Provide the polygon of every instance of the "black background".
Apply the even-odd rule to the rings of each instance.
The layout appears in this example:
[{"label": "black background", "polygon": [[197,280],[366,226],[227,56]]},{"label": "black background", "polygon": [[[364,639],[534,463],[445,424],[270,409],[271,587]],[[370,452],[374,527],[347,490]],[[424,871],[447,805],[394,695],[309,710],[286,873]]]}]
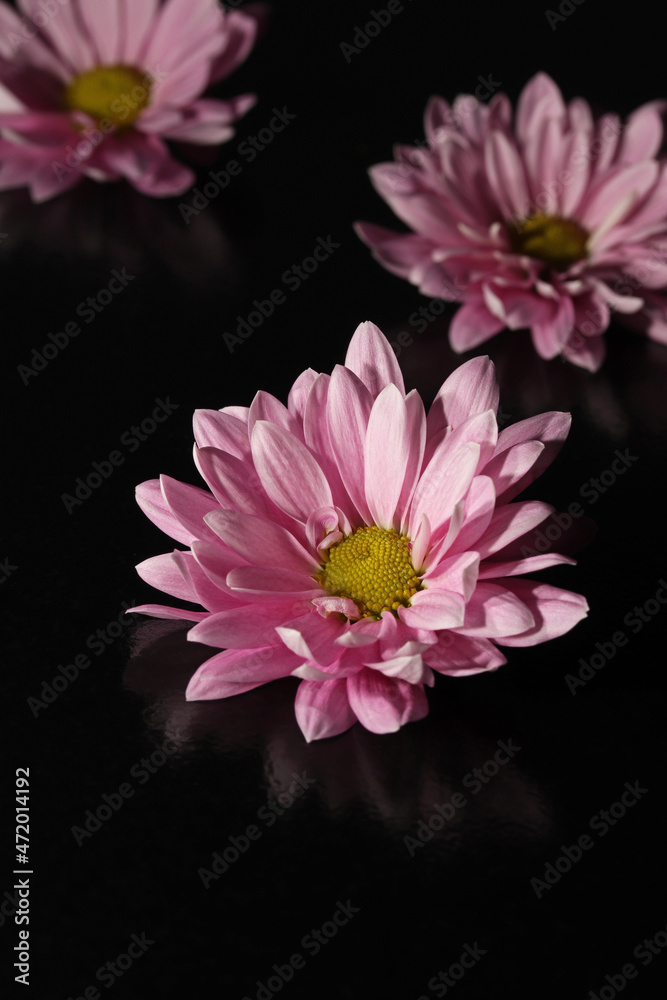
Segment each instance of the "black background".
[{"label": "black background", "polygon": [[[31,768],[31,987],[19,994],[65,1000],[101,983],[95,974],[143,934],[154,943],[108,988],[110,997],[249,997],[298,951],[306,963],[279,992],[286,998],[432,998],[428,982],[476,943],[485,953],[447,996],[588,999],[631,961],[639,972],[621,991],[627,999],[661,996],[667,953],[644,966],[632,951],[667,925],[661,788],[665,765],[663,610],[634,633],[623,617],[655,595],[667,571],[663,540],[667,349],[611,323],[608,361],[596,375],[534,355],[526,332],[506,332],[480,348],[496,361],[507,422],[553,408],[573,411],[573,431],[559,459],[528,493],[561,509],[578,500],[599,529],[576,566],[547,571],[544,579],[587,595],[591,615],[568,635],[540,647],[508,650],[508,665],[496,673],[462,680],[438,678],[427,719],[386,737],[355,728],[340,737],[307,746],[293,718],[294,679],[286,679],[226,702],[186,704],[184,686],[211,649],[187,642],[181,624],[127,617],[121,635],[98,655],[86,643],[130,604],[163,600],[134,573],[135,563],[172,547],[134,505],[134,485],[163,473],[198,483],[191,456],[193,409],[248,403],[259,387],[282,398],[301,369],[332,370],[360,320],[373,319],[392,340],[405,329],[414,339],[399,355],[406,378],[428,401],[460,359],[446,345],[452,306],[420,335],[408,319],[425,302],[416,289],[381,269],[351,230],[355,218],[402,228],[368,182],[367,167],[391,157],[392,143],[423,140],[422,114],[429,95],[469,93],[488,75],[514,101],[525,82],[540,68],[554,76],[568,99],[584,95],[597,111],[631,112],[638,104],[665,95],[663,35],[641,3],[618,8],[588,0],[551,27],[541,5],[408,2],[384,30],[348,62],[340,49],[381,3],[276,2],[266,36],[241,69],[215,91],[222,96],[255,91],[260,100],[220,151],[200,151],[199,179],[237,157],[243,172],[186,226],[178,206],[194,196],[154,201],[117,185],[85,184],[48,204],[33,206],[25,190],[0,195],[0,296],[5,357],[6,536],[0,556],[13,568],[0,590],[12,628],[5,664],[8,754],[0,794],[13,821],[14,768]],[[114,267],[134,276],[125,290],[27,385],[18,370],[77,314],[78,304],[107,286]],[[496,750],[500,739],[522,748],[413,858],[405,842]],[[0,848],[4,985],[13,986],[12,828]],[[222,337],[277,287],[287,300],[231,354]],[[564,681],[620,628],[630,639],[574,696]],[[297,116],[251,164],[236,154],[239,142],[268,125],[275,106]],[[538,899],[531,882],[586,832],[595,845]],[[286,289],[281,275],[310,255],[319,237],[341,244],[297,292]],[[200,872],[253,822],[262,837],[205,888]],[[628,781],[649,790],[604,837],[590,830],[591,819],[619,799]],[[116,449],[125,460],[90,496],[68,512],[62,498]],[[73,830],[126,782],[133,792],[97,832],[77,843]],[[637,458],[596,502],[582,500],[580,488],[611,466],[617,449]],[[301,941],[349,901],[358,911],[315,956]],[[133,451],[120,439],[167,397],[178,409]],[[256,816],[305,773],[314,784],[270,827]],[[92,663],[43,709],[31,703],[81,653]],[[176,748],[146,781],[141,762],[169,739]]]}]

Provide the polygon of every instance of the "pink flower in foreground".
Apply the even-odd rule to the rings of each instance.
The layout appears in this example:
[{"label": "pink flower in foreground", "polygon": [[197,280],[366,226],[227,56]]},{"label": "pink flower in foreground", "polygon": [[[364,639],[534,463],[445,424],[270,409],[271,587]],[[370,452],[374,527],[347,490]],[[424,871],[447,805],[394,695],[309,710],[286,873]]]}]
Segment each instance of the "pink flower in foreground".
[{"label": "pink flower in foreground", "polygon": [[526,85],[519,99],[514,126],[508,97],[498,93],[487,107],[469,95],[457,97],[452,110],[442,98],[432,97],[425,114],[426,148],[397,147],[395,163],[381,163],[370,170],[374,186],[400,218],[415,232],[402,235],[369,223],[357,223],[357,232],[387,269],[413,283],[427,296],[464,302],[451,323],[450,340],[455,351],[469,350],[505,328],[530,328],[536,352],[545,359],[561,355],[579,365],[596,371],[605,356],[603,334],[609,324],[611,310],[630,315],[653,338],[667,344],[667,300],[653,290],[667,287],[667,166],[654,159],[664,139],[659,102],[643,105],[623,124],[611,113],[595,122],[588,104],[579,98],[566,105],[554,81],[540,73]]},{"label": "pink flower in foreground", "polygon": [[225,142],[235,133],[231,124],[253,106],[256,96],[248,94],[228,100],[201,99],[200,95],[211,84],[226,77],[246,58],[255,41],[258,20],[244,11],[226,12],[213,0],[62,0],[49,6],[35,0],[17,0],[22,16],[0,1],[0,190],[28,185],[34,201],[43,201],[76,184],[84,175],[100,180],[126,179],[145,195],[162,196],[179,194],[193,184],[194,174],[172,158],[164,139],[207,145]]},{"label": "pink flower in foreground", "polygon": [[351,340],[344,366],[336,366],[331,376],[306,369],[291,387],[287,408],[269,393],[259,391],[251,405],[195,412],[196,463],[211,492],[165,477],[138,486],[138,503],[157,526],[190,549],[152,557],[136,567],[146,582],[178,598],[204,605],[204,613],[150,604],[133,609],[151,615],[197,621],[187,638],[224,649],[205,662],[189,681],[188,700],[225,698],[289,674],[302,678],[296,697],[296,717],[307,740],[336,735],[358,720],[372,732],[387,733],[428,714],[424,685],[433,685],[434,671],[458,677],[497,668],[507,661],[495,644],[526,647],[565,633],[587,614],[587,603],[580,595],[516,575],[573,560],[553,553],[528,556],[520,548],[554,509],[537,501],[508,503],[553,460],[569,430],[570,415],[554,411],[525,420],[497,433],[498,386],[490,359],[478,356],[460,367],[444,383],[427,415],[418,392],[405,393],[401,372],[388,342],[373,323],[362,323]]}]

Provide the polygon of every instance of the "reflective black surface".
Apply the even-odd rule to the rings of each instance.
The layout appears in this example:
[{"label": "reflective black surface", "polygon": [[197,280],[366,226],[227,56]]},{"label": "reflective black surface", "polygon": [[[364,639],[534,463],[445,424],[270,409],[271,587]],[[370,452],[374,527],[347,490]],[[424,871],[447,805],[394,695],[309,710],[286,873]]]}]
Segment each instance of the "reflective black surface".
[{"label": "reflective black surface", "polygon": [[[30,768],[31,848],[30,944],[32,996],[57,1000],[95,995],[125,997],[305,998],[538,997],[576,1000],[661,997],[667,972],[664,855],[664,607],[655,599],[667,577],[663,493],[667,414],[667,350],[612,324],[607,364],[595,375],[535,356],[524,333],[505,333],[482,346],[498,365],[503,419],[510,422],[549,408],[573,411],[573,433],[556,463],[526,494],[565,509],[578,502],[585,515],[570,529],[590,538],[575,567],[550,570],[543,579],[587,595],[591,616],[568,635],[533,649],[510,649],[507,666],[490,676],[437,680],[427,719],[384,738],[356,728],[335,739],[307,746],[293,717],[296,680],[286,679],[224,703],[185,703],[186,682],[210,650],[187,641],[180,624],[123,617],[123,607],[160,598],[137,578],[134,564],[171,546],[134,505],[134,485],[162,473],[195,483],[190,420],[194,408],[248,403],[259,387],[282,398],[301,369],[331,370],[360,320],[373,319],[393,341],[405,329],[413,339],[399,354],[407,382],[429,399],[458,362],[445,341],[452,306],[420,335],[408,319],[424,302],[416,290],[375,265],[350,227],[358,217],[394,226],[394,218],[367,180],[366,167],[390,157],[392,143],[422,140],[422,112],[429,94],[471,92],[489,73],[513,99],[536,69],[550,71],[568,96],[585,95],[596,109],[622,112],[665,93],[662,38],[641,3],[613,16],[590,0],[553,20],[536,7],[430,4],[415,0],[348,62],[342,48],[371,17],[367,4],[276,3],[266,38],[224,89],[226,95],[256,89],[260,102],[239,124],[237,137],[200,164],[201,185],[279,111],[296,115],[218,196],[185,223],[180,207],[195,197],[150,202],[121,185],[87,185],[40,207],[21,191],[0,195],[0,291],[5,358],[6,513],[2,594],[12,630],[5,662],[7,755],[0,792],[13,822],[15,768]],[[13,987],[14,907],[11,829],[1,854],[3,981]],[[223,337],[277,288],[285,301],[231,354]],[[33,376],[20,373],[55,335],[77,320],[82,330]],[[298,289],[285,279],[322,239],[332,250]],[[85,301],[107,287],[116,270],[127,285],[88,323]],[[112,472],[80,503],[64,503],[96,464]],[[148,433],[140,428],[159,406],[170,416]],[[567,682],[597,655],[586,684]],[[621,453],[627,459],[612,484],[608,471]]]}]

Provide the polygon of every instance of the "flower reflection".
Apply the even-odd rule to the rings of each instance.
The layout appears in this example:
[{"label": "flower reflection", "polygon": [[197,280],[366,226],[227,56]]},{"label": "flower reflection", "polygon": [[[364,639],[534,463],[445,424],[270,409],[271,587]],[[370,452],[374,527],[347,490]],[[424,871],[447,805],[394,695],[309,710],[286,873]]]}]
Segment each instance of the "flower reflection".
[{"label": "flower reflection", "polygon": [[157,260],[170,272],[185,282],[219,293],[221,287],[237,285],[240,275],[238,249],[213,211],[201,213],[185,228],[174,204],[147,200],[132,189],[113,186],[99,188],[91,183],[84,183],[61,198],[36,206],[24,190],[0,193],[0,232],[7,235],[0,243],[0,255],[5,258],[29,254],[32,262],[35,251],[54,258],[59,264],[84,261],[101,268],[114,266],[120,262],[130,270],[143,268]]},{"label": "flower reflection", "polygon": [[[550,837],[553,823],[551,802],[539,780],[524,767],[520,749],[508,757],[498,746],[522,747],[508,732],[498,732],[498,719],[481,711],[467,712],[468,696],[455,697],[455,680],[444,698],[434,698],[431,712],[420,727],[406,727],[380,741],[359,726],[325,743],[305,743],[293,715],[292,704],[296,679],[282,679],[235,698],[205,702],[185,702],[183,694],[193,670],[207,655],[203,647],[187,641],[182,622],[146,619],[133,627],[131,634],[132,653],[125,671],[125,685],[148,702],[146,722],[158,746],[165,738],[178,739],[181,756],[205,752],[230,758],[247,757],[249,752],[261,756],[268,797],[275,799],[293,787],[295,773],[315,780],[306,796],[316,796],[322,806],[343,818],[351,810],[361,808],[396,836],[446,842],[473,828],[512,826],[513,839],[541,840]],[[463,796],[465,804],[453,809],[447,805]],[[443,825],[437,818],[443,813],[449,817]]]}]

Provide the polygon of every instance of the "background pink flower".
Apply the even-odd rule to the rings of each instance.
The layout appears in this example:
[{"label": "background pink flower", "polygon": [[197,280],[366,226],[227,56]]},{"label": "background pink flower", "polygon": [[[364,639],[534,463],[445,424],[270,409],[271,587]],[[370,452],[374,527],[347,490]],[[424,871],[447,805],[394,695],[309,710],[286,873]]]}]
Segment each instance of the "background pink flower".
[{"label": "background pink flower", "polygon": [[344,364],[329,375],[306,369],[293,384],[286,407],[267,392],[258,392],[250,407],[233,406],[195,412],[195,460],[208,491],[166,477],[140,485],[136,494],[143,510],[160,528],[188,548],[148,559],[136,568],[146,582],[175,597],[205,607],[205,612],[152,604],[132,609],[151,615],[196,621],[187,637],[222,649],[198,669],[186,689],[189,700],[224,698],[291,674],[302,679],[296,698],[296,717],[307,740],[338,734],[358,720],[373,733],[390,732],[428,713],[424,687],[434,683],[434,672],[458,676],[496,669],[506,661],[497,646],[529,646],[565,633],[588,612],[582,596],[518,575],[574,560],[554,553],[527,555],[533,530],[554,512],[546,503],[510,502],[553,460],[569,430],[570,415],[552,411],[497,431],[498,386],[489,358],[473,358],[446,379],[427,415],[417,392],[405,392],[402,375],[388,342],[374,324],[363,323],[352,338]]},{"label": "background pink flower", "polygon": [[227,100],[200,98],[204,89],[230,74],[247,56],[255,41],[261,6],[249,5],[242,11],[225,12],[215,0],[56,0],[48,9],[36,0],[17,0],[22,17],[4,3],[0,3],[0,190],[28,185],[34,201],[43,201],[76,184],[85,175],[101,181],[125,178],[141,192],[158,197],[181,193],[194,183],[194,174],[172,158],[164,139],[207,145],[224,142],[235,134],[231,124],[253,106],[256,96],[247,94]]},{"label": "background pink flower", "polygon": [[578,98],[566,105],[556,84],[541,72],[526,85],[519,99],[514,124],[508,97],[498,93],[486,107],[474,97],[462,95],[450,106],[440,97],[431,98],[425,113],[425,148],[398,146],[395,151],[396,162],[377,165],[370,171],[375,188],[413,232],[401,235],[369,223],[357,223],[357,232],[387,269],[417,285],[425,295],[463,302],[451,323],[451,347],[460,352],[476,346],[504,328],[530,328],[535,348],[543,359],[562,355],[577,364],[595,371],[606,354],[603,338],[612,311],[629,316],[654,339],[667,343],[667,299],[657,291],[667,286],[667,166],[655,158],[663,141],[662,104],[654,101],[637,109],[624,125],[612,113],[595,120],[587,103]]}]

